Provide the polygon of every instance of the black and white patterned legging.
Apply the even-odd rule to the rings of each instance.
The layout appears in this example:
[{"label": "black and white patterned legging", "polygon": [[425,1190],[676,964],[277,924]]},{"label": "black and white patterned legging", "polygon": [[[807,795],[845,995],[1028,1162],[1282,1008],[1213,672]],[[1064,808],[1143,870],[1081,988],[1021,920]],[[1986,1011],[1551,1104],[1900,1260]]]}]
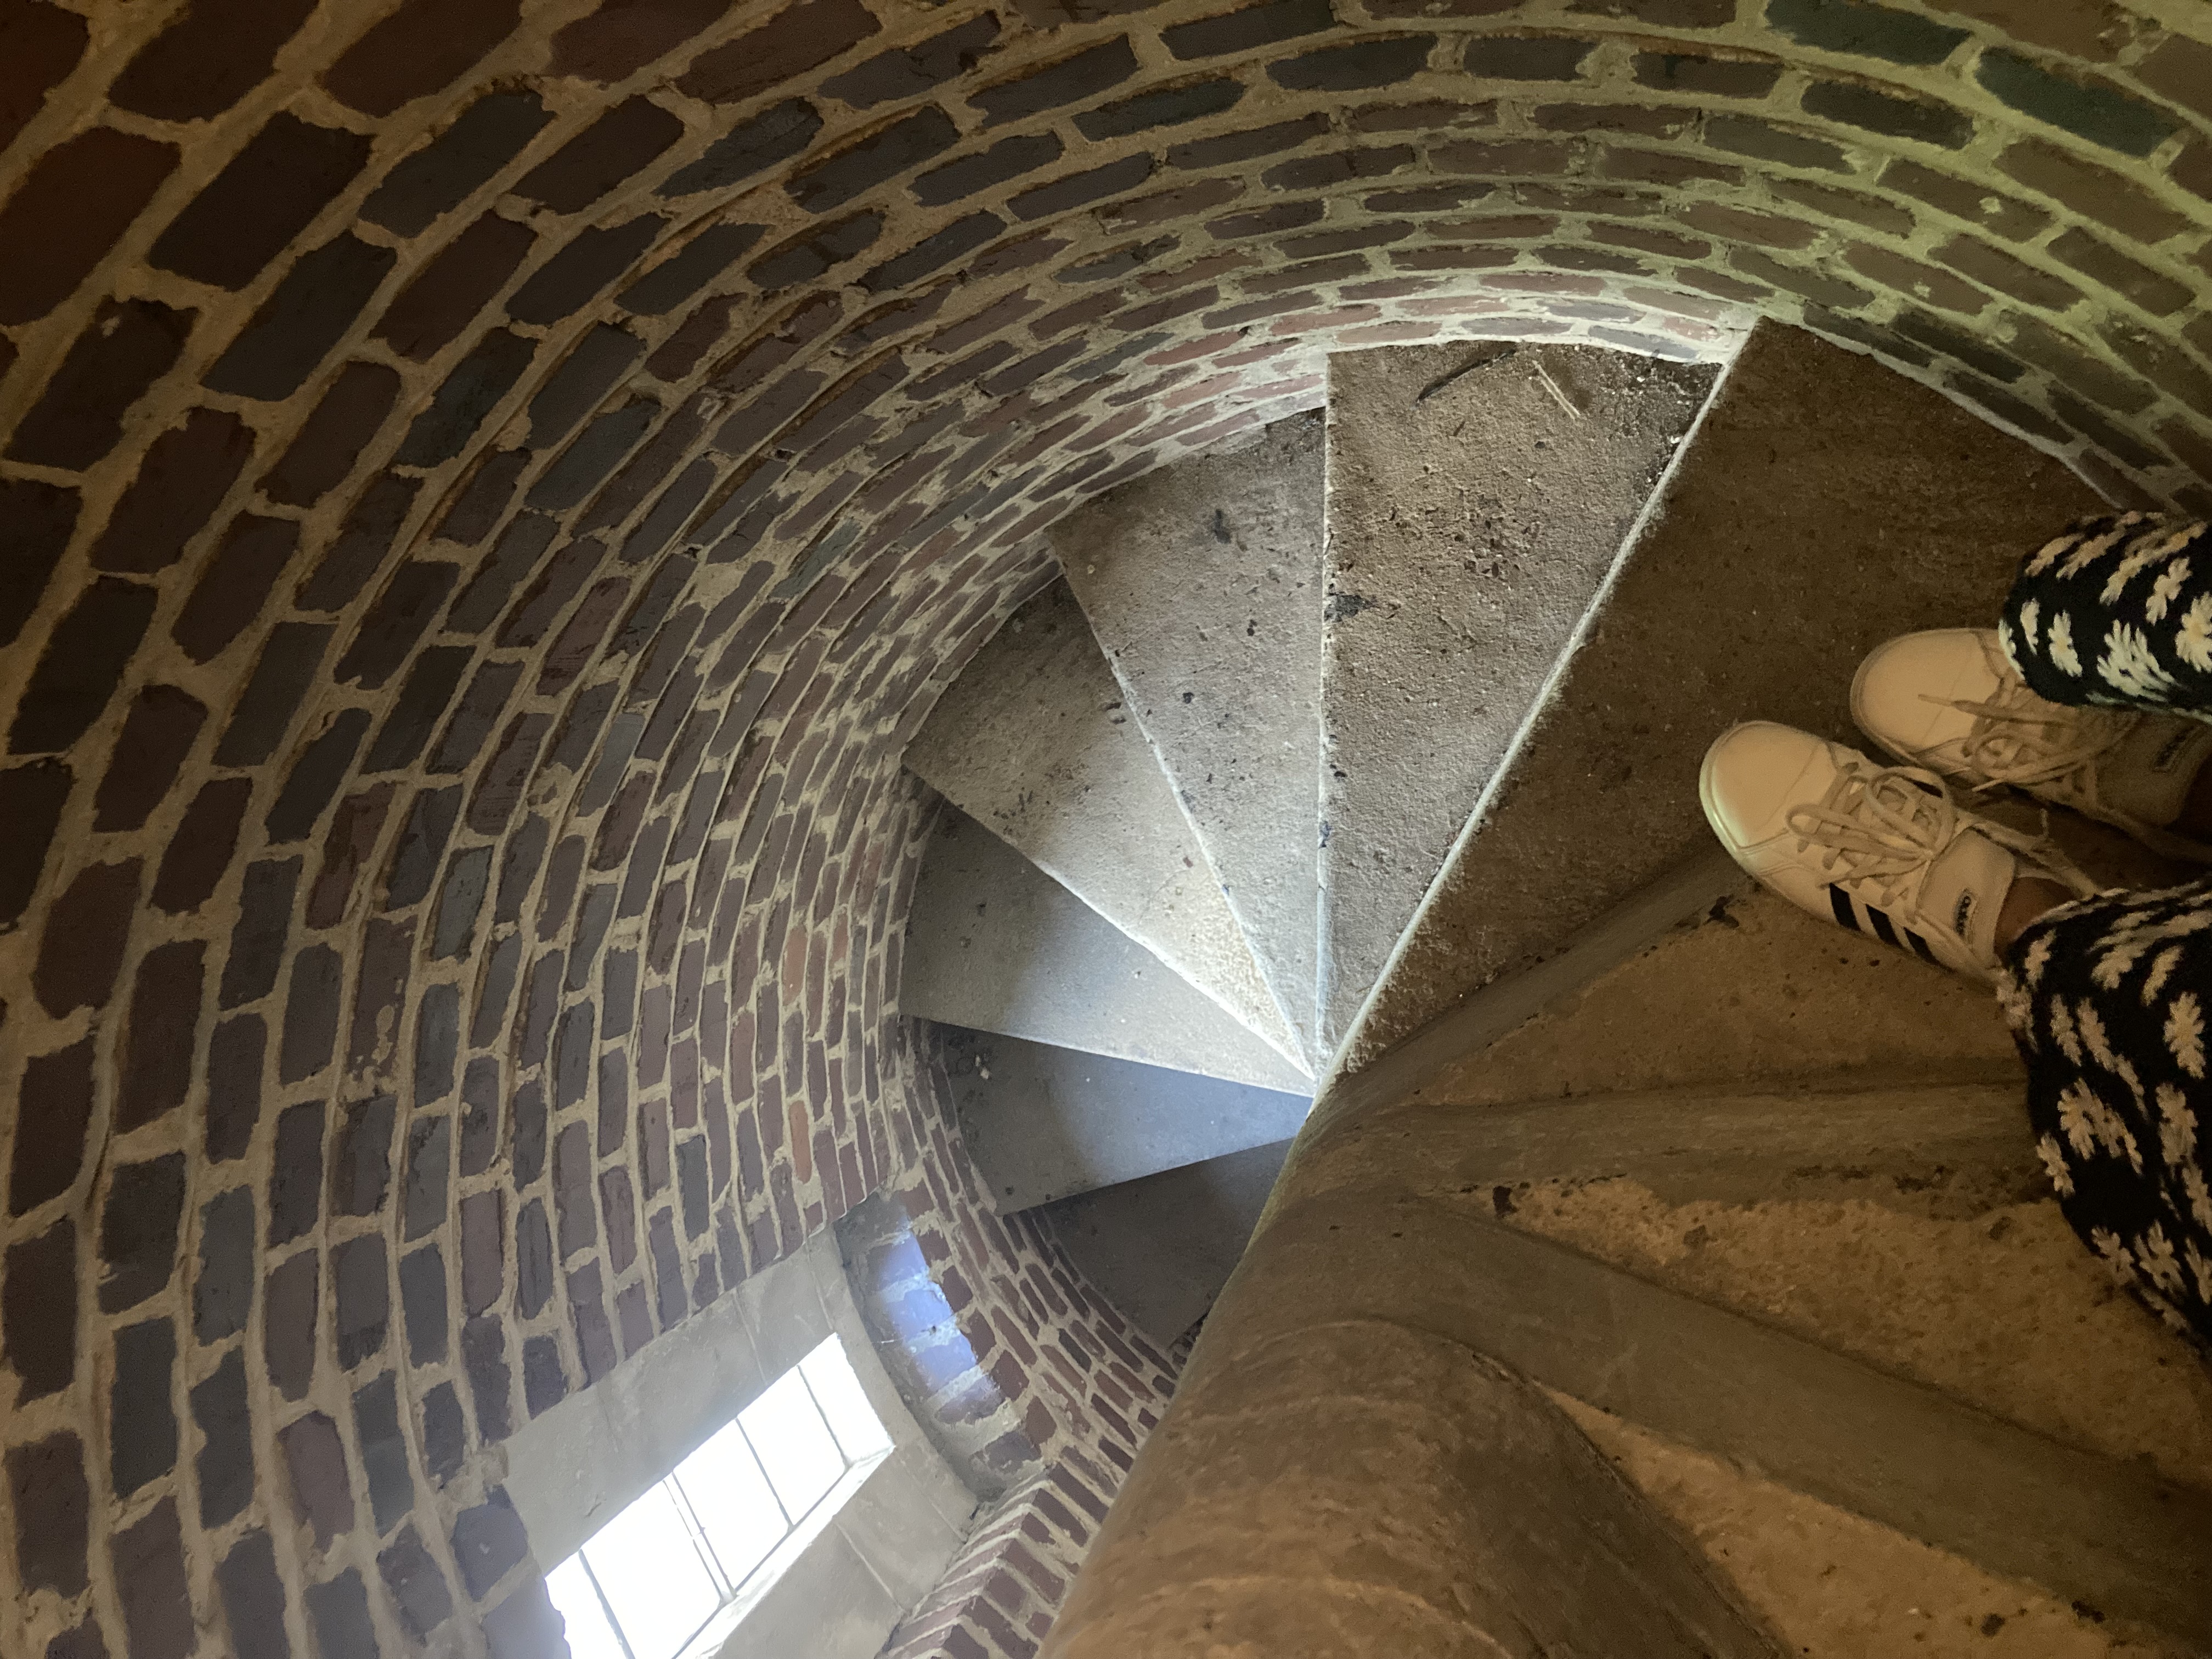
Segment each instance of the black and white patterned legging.
[{"label": "black and white patterned legging", "polygon": [[[2040,1152],[2070,1224],[2119,1279],[2178,1329],[2212,1346],[2212,1082],[2207,1082],[2207,1007],[2212,1005],[2212,876],[2161,890],[2109,893],[2056,909],[2030,926],[2010,949],[1999,993],[2029,1073],[2029,1109]],[[2000,631],[2007,655],[2033,691],[2057,703],[2112,705],[2212,720],[2212,527],[2133,513],[2081,523],[2028,559],[2006,604]]]}]

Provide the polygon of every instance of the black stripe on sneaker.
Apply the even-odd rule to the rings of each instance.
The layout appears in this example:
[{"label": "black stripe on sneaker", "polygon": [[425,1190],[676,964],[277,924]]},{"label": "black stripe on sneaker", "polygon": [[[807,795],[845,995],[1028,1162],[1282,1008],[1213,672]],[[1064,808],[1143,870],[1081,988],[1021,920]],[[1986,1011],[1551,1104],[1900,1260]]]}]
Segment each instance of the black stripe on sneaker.
[{"label": "black stripe on sneaker", "polygon": [[1886,913],[1876,908],[1868,905],[1867,913],[1876,935],[1881,941],[1893,947],[1904,948],[1896,930]]},{"label": "black stripe on sneaker", "polygon": [[1833,916],[1838,924],[1855,932],[1863,931],[1856,915],[1850,898],[1839,885],[1831,884],[1828,889]]},{"label": "black stripe on sneaker", "polygon": [[1904,934],[1915,953],[1931,964],[1941,965],[1932,950],[1922,936],[1907,929]]}]

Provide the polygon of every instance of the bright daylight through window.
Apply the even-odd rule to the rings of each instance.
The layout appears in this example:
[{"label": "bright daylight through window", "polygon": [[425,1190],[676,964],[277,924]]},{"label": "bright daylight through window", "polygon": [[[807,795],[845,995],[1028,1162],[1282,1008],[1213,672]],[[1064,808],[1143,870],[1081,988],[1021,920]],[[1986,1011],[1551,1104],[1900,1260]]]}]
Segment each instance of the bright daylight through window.
[{"label": "bright daylight through window", "polygon": [[794,1366],[645,1494],[617,1515],[547,1577],[551,1599],[565,1620],[572,1659],[672,1659],[694,1650],[705,1659],[742,1618],[745,1606],[767,1586],[891,1448],[838,1340],[833,1336]]}]

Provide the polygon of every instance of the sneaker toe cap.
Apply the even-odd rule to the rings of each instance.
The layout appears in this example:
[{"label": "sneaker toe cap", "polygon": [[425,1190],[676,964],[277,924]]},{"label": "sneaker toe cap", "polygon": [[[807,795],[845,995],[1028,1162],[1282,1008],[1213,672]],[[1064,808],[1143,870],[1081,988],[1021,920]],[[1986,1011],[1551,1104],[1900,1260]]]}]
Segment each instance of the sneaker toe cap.
[{"label": "sneaker toe cap", "polygon": [[1740,854],[1785,832],[1792,808],[1820,800],[1837,770],[1827,744],[1812,734],[1778,723],[1759,721],[1736,726],[1717,740],[1708,752],[1701,775],[1700,793],[1711,827],[1730,850]]},{"label": "sneaker toe cap", "polygon": [[1991,658],[1996,647],[1993,631],[1960,629],[1917,632],[1890,640],[1868,654],[1855,677],[1851,695],[1852,716],[1863,731],[1893,755],[1920,763],[1934,751],[1966,738],[1975,718],[1952,706],[1958,702],[1987,702],[1997,694],[2001,684]]}]

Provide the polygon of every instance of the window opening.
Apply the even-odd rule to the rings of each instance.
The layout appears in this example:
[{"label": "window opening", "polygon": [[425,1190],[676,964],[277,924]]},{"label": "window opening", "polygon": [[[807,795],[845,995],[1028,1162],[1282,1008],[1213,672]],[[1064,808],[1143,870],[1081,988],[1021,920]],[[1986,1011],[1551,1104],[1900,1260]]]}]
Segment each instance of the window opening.
[{"label": "window opening", "polygon": [[832,1514],[891,1445],[837,1337],[816,1348],[546,1576],[549,1594],[565,1620],[572,1659],[678,1659],[722,1610],[763,1590],[775,1577],[777,1551],[826,1508]]}]

